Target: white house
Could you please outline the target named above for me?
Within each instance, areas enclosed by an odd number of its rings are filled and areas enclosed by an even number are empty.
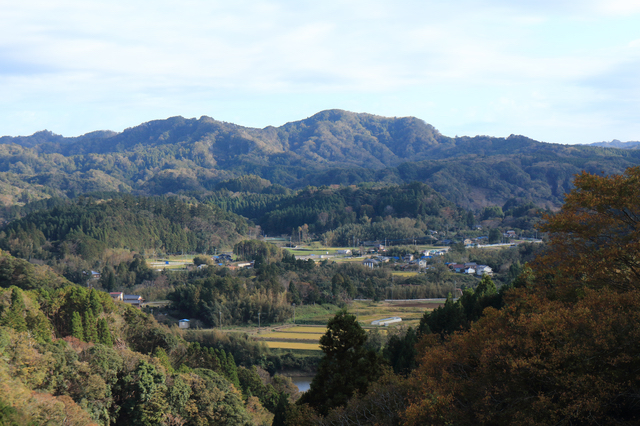
[[[492,268],[486,265],[478,265],[476,268],[476,274],[480,276],[487,274],[488,275],[493,275],[493,273]]]
[[[383,319],[371,321],[371,325],[388,326],[389,324],[401,322],[403,320],[399,317],[392,317]]]
[[[122,292],[109,292],[110,296],[115,300],[119,301],[123,301],[124,295],[124,293]]]
[[[179,327],[179,328],[184,329],[185,329],[189,328],[190,324],[190,320],[188,319],[182,319],[178,321]]]

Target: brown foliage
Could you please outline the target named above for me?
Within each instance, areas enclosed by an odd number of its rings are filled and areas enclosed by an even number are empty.
[[[579,297],[581,288],[588,287],[593,288],[610,287],[622,292],[631,289],[640,289],[640,167],[628,168],[624,174],[605,177],[586,173],[577,176],[574,182],[576,189],[567,196],[562,210],[555,216],[547,217],[547,222],[541,229],[552,234],[548,251],[533,264],[539,284],[546,284],[550,297]]]
[[[412,379],[415,388],[413,403],[405,413],[408,425],[431,424],[537,424],[602,424],[632,422],[640,419],[640,377],[636,374],[640,368],[640,330],[636,326],[640,318],[640,291],[616,293],[610,290],[588,290],[583,298],[574,305],[545,299],[521,289],[508,307],[498,311],[489,308],[482,319],[467,333],[455,335],[445,344],[430,346],[422,355],[422,363]]]

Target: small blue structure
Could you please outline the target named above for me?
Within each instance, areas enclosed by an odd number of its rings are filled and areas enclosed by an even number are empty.
[[[179,328],[184,329],[185,329],[189,328],[190,324],[190,320],[188,319],[182,319],[180,320],[179,321]]]

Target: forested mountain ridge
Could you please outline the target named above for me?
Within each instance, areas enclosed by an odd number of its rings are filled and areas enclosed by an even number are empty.
[[[596,142],[589,144],[592,146],[597,146],[614,148],[629,149],[636,149],[640,148],[640,141],[631,141],[623,142],[614,138],[613,140],[609,142],[605,141],[601,142]]]
[[[107,248],[127,248],[140,251],[157,249],[172,253],[183,251],[208,252],[221,245],[231,246],[242,238],[240,234],[246,233],[248,226],[245,220],[238,216],[204,204],[190,205],[175,198],[170,199],[137,197],[123,195],[113,199],[99,200],[92,198],[80,198],[75,202],[64,203],[48,210],[44,209],[30,213],[24,218],[12,222],[5,227],[0,235],[0,240],[8,244],[9,240],[32,243],[32,249],[42,250],[46,242],[61,242],[69,240],[81,240],[86,243],[95,244],[102,243],[104,247],[91,249],[84,256],[92,259],[96,256],[88,256],[89,252],[99,252]],[[16,248],[11,251],[18,252],[24,257],[30,257],[31,253]]]
[[[0,137],[0,183],[3,204],[21,203],[53,196],[74,197],[85,192],[100,191],[134,192],[147,195],[174,193],[201,194],[213,192],[221,181],[248,174],[253,174],[291,189],[335,184],[346,185],[373,182],[395,185],[416,181],[425,182],[451,201],[465,208],[479,209],[492,204],[502,204],[512,197],[523,198],[544,206],[556,208],[561,205],[565,193],[571,189],[573,176],[583,170],[614,175],[640,162],[640,151],[588,146],[571,146],[538,142],[523,136],[500,138],[485,136],[451,138],[443,135],[422,120],[413,117],[393,118],[328,109],[303,120],[263,129],[249,128],[204,117],[193,119],[178,117],[148,122],[119,133],[100,131],[73,138],[67,138],[45,131],[26,137]]]

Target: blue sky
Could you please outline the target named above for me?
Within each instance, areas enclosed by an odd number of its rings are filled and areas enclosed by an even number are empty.
[[[322,2],[290,1],[228,1],[206,0],[158,1],[23,0],[19,2],[0,2],[0,135],[28,135],[44,128],[69,137],[100,129],[120,131],[146,121],[178,115],[189,117],[211,116],[216,119],[252,127],[276,126],[305,118],[321,110],[335,108],[387,116],[416,116],[448,135],[525,135],[537,140],[558,143],[587,143],[606,140],[640,140],[640,0],[524,1],[489,0],[429,1],[326,0]]]

